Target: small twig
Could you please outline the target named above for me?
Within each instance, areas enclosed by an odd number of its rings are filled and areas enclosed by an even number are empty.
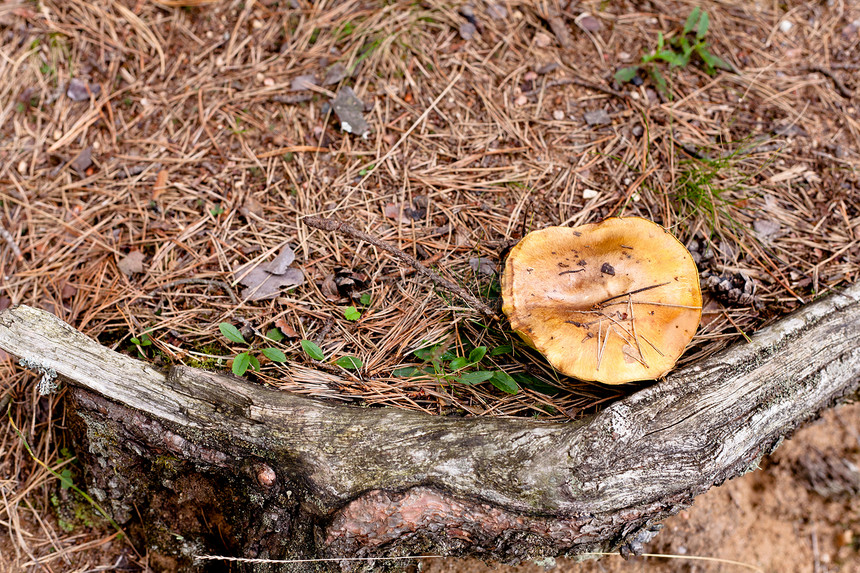
[[[308,226],[318,229],[338,232],[369,243],[392,254],[396,258],[410,265],[420,274],[426,277],[437,286],[457,296],[486,316],[494,319],[498,318],[495,313],[489,306],[461,287],[444,278],[425,267],[421,262],[401,250],[347,224],[336,220],[313,216],[307,216],[303,220]]]
[[[10,233],[0,224],[0,236],[4,239],[11,249],[15,255],[18,261],[22,261],[23,257],[22,253],[15,240],[11,233]]]
[[[830,79],[839,93],[846,99],[853,99],[853,92],[830,70],[821,66],[812,65],[807,67],[807,70],[819,73]]]
[[[219,287],[228,293],[234,304],[238,305],[241,303],[232,288],[226,282],[214,279],[196,278],[186,278],[172,281],[159,286],[148,292],[149,295],[165,290],[174,286],[189,284],[202,284]]]

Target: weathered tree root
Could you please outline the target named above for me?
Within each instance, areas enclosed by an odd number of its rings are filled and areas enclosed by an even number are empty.
[[[339,406],[262,387],[226,374],[176,367],[165,376],[147,364],[110,351],[45,312],[22,306],[0,312],[0,348],[72,384],[70,418],[91,491],[131,533],[165,559],[164,566],[205,567],[194,555],[217,554],[250,559],[381,558],[430,553],[473,556],[509,562],[551,556],[620,549],[625,554],[640,552],[662,519],[689,505],[697,494],[752,469],[797,427],[856,393],[860,384],[860,285],[811,304],[754,335],[751,343],[739,344],[613,404],[590,419],[568,423],[544,423],[528,420],[435,417],[397,409]],[[405,561],[340,561],[296,563],[270,570],[364,570],[402,567]],[[269,566],[257,563],[246,567],[265,572]]]

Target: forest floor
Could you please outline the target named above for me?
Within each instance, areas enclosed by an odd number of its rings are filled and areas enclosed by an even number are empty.
[[[664,225],[692,251],[706,286],[702,325],[682,361],[684,365],[716,352],[819,296],[857,280],[860,273],[860,4],[838,0],[819,2],[552,1],[524,2],[233,0],[4,0],[0,9],[0,307],[24,303],[48,310],[104,344],[160,365],[176,363],[227,369],[262,357],[260,368],[244,374],[261,383],[320,398],[414,409],[434,414],[528,416],[561,421],[586,415],[642,385],[604,386],[561,377],[502,325],[490,322],[380,247],[351,236],[313,229],[303,219],[310,215],[337,218],[407,253],[497,307],[503,253],[527,231],[553,225],[575,226],[615,215],[639,215]],[[760,470],[703,495],[691,509],[671,519],[650,548],[678,556],[718,556],[770,571],[860,571],[860,513],[857,506],[860,409],[845,406],[783,445]],[[0,431],[0,570],[92,571],[107,565],[147,566],[147,549],[119,542],[69,485],[85,486],[65,424],[62,393],[39,397],[31,376],[0,354],[0,409],[10,412]],[[685,560],[625,563],[610,557],[565,571],[734,571],[744,566]],[[487,355],[464,371],[504,371],[517,385],[461,384],[448,375],[453,361],[483,347]],[[277,289],[267,297],[257,271],[278,257]],[[404,376],[434,354],[444,357],[437,376]],[[438,572],[482,565],[428,559],[423,568]],[[224,336],[222,324],[235,325],[251,346],[235,343]],[[285,364],[263,356],[263,345],[284,353]]]

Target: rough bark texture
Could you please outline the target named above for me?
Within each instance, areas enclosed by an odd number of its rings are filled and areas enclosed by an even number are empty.
[[[591,419],[565,424],[503,419],[451,419],[392,409],[334,405],[268,389],[228,375],[177,367],[164,374],[148,365],[104,348],[45,312],[22,306],[0,312],[0,348],[23,359],[28,367],[71,382],[72,423],[92,491],[132,533],[164,556],[164,565],[191,566],[193,555],[211,554],[280,559],[395,556],[425,553],[468,555],[506,561],[606,550],[636,551],[654,535],[655,523],[689,505],[697,494],[752,469],[795,428],[857,391],[860,381],[860,285],[812,304],[754,335],[752,343],[738,345],[612,405]],[[313,564],[318,570],[381,567],[381,562],[330,561]],[[312,570],[308,563],[277,566],[284,570]],[[401,567],[404,561],[387,561],[385,567]]]

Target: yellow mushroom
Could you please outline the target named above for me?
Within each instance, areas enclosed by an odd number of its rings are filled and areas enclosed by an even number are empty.
[[[700,322],[702,301],[697,268],[688,250],[662,226],[638,217],[614,218],[574,228],[552,227],[529,233],[510,251],[502,278],[503,312],[507,315],[514,330],[531,346],[541,352],[556,370],[579,379],[614,384],[659,378],[671,370],[693,336]]]

